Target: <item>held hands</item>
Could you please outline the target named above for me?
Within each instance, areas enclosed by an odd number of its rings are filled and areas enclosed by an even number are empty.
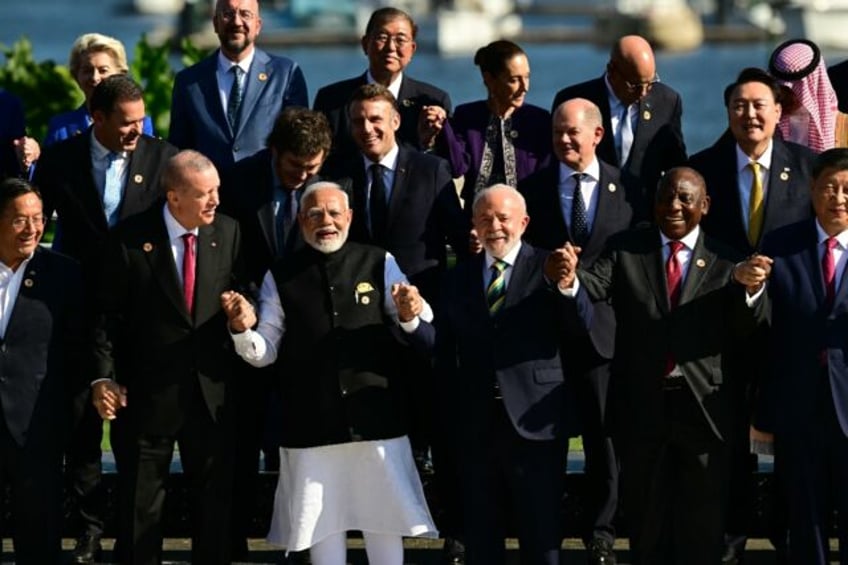
[[[572,287],[576,276],[576,271],[578,264],[578,254],[583,250],[579,247],[573,246],[570,242],[566,242],[564,246],[553,251],[546,260],[544,266],[544,274],[547,279],[558,286],[561,289],[568,289]]]
[[[127,388],[111,380],[103,380],[97,382],[92,385],[92,402],[98,413],[102,419],[113,420],[116,418],[118,410],[127,406]]]
[[[733,274],[734,280],[745,287],[749,295],[756,294],[763,286],[770,275],[773,262],[772,259],[764,255],[754,254],[744,261],[739,263],[734,267]]]
[[[423,311],[423,301],[416,286],[405,283],[400,283],[392,285],[391,294],[398,313],[398,318],[400,322],[408,322],[412,320]]]
[[[241,333],[254,326],[258,322],[254,308],[244,296],[234,291],[227,291],[221,294],[221,306],[227,317],[230,330],[234,333]]]
[[[32,138],[26,136],[13,140],[14,150],[22,171],[26,172],[30,167],[40,156],[40,147],[37,141]]]
[[[447,116],[446,110],[439,106],[423,106],[419,115],[418,128],[419,141],[423,147],[428,148],[432,147],[436,138],[442,129]]]

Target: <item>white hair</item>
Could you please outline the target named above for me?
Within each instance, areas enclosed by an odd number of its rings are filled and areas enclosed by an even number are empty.
[[[302,204],[310,195],[319,190],[326,189],[334,189],[340,192],[343,196],[343,200],[346,208],[350,207],[349,197],[347,193],[339,184],[328,181],[320,181],[310,185],[306,188],[304,190],[300,197],[300,203]]]
[[[506,184],[499,183],[482,189],[474,195],[472,203],[472,211],[475,212],[480,201],[486,198],[490,195],[497,192],[504,192],[515,199],[520,203],[522,212],[526,215],[526,202],[522,194],[515,188]]]

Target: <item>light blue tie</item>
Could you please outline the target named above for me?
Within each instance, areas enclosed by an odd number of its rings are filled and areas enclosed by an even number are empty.
[[[118,222],[119,216],[119,210],[122,193],[122,180],[119,168],[119,164],[120,154],[111,151],[108,156],[108,165],[105,173],[105,177],[103,197],[103,206],[108,225],[112,227]]]

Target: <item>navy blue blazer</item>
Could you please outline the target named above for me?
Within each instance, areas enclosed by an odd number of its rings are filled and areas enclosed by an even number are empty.
[[[349,117],[347,110],[350,97],[357,88],[367,83],[367,77],[364,73],[359,76],[341,81],[322,87],[318,92],[315,99],[313,109],[324,113],[328,117],[333,135],[333,147],[326,169],[332,169],[358,155],[359,151],[351,136]],[[422,107],[426,105],[435,105],[443,107],[449,114],[452,109],[450,97],[446,92],[430,84],[413,79],[404,73],[402,78],[397,102],[401,123],[396,135],[399,144],[405,145],[420,150],[417,129],[418,118]]]
[[[519,188],[525,197],[530,221],[524,236],[525,240],[536,246],[546,249],[556,249],[573,240],[563,216],[559,193],[559,160],[520,183]],[[583,245],[580,256],[581,264],[588,268],[597,260],[611,236],[630,227],[633,215],[616,168],[600,160],[600,179],[598,185],[598,201],[592,228],[588,241]],[[616,324],[613,310],[607,302],[601,302],[595,305],[590,336],[595,349],[602,358],[611,359],[614,353]]]
[[[13,141],[25,135],[25,117],[23,107],[19,98],[8,92],[0,90],[0,180],[10,176],[18,176],[22,173],[14,150]]]
[[[91,126],[92,121],[87,108],[84,103],[75,110],[62,113],[52,117],[48,123],[47,133],[44,140],[43,146],[49,146],[84,132]],[[143,127],[142,133],[149,136],[154,136],[153,125],[150,116],[144,116]]]
[[[681,126],[682,104],[679,94],[664,83],[656,83],[650,91],[639,103],[638,119],[630,152],[626,163],[621,163],[615,148],[608,92],[603,74],[598,78],[564,88],[556,94],[552,108],[552,113],[560,103],[573,98],[585,98],[597,105],[602,113],[605,133],[596,150],[598,158],[620,168],[622,181],[627,188],[636,221],[652,221],[653,201],[657,183],[665,171],[685,163],[687,156]]]
[[[752,254],[756,247],[749,243],[743,221],[743,214],[739,196],[735,138],[726,132],[714,145],[692,156],[689,165],[703,175],[711,202],[709,213],[702,218],[701,225],[712,236],[726,243],[744,255]],[[816,154],[803,146],[774,138],[772,160],[767,188],[763,226],[761,238],[774,229],[812,216],[810,198],[811,166]]]
[[[401,269],[420,290],[426,299],[436,304],[441,274],[447,265],[446,244],[450,243],[458,256],[465,256],[468,252],[470,224],[462,212],[447,162],[436,156],[401,147],[399,151],[395,173],[388,204],[384,242],[373,242],[367,227],[366,192],[367,180],[362,158],[359,153],[349,165],[337,171],[336,177],[343,177],[346,170],[352,180],[353,190],[351,205],[354,211],[350,234],[351,240],[383,247],[395,256]]]
[[[848,113],[848,60],[847,60],[831,66],[827,70],[829,79],[837,97],[839,112]]]
[[[80,382],[89,369],[83,366],[84,332],[83,289],[79,264],[69,258],[39,246],[27,265],[23,280],[0,348],[0,402],[6,427],[14,441],[22,447],[38,442],[41,447],[51,446],[57,456],[62,446],[63,429],[61,422],[70,409],[71,394],[84,384]]]
[[[456,391],[450,400],[457,409],[449,417],[458,418],[455,427],[464,437],[477,438],[487,433],[495,384],[499,386],[507,413],[518,434],[529,440],[549,440],[567,437],[575,428],[576,418],[571,391],[564,373],[561,346],[569,335],[585,335],[585,329],[591,322],[591,306],[582,295],[577,301],[565,298],[544,280],[543,265],[548,253],[523,242],[519,251],[506,292],[505,303],[496,316],[489,315],[485,294],[484,253],[479,254],[459,264],[446,275],[440,312],[436,319],[436,374],[442,385]]]
[[[239,112],[238,131],[232,131],[221,103],[216,75],[218,60],[218,51],[193,66],[180,71],[175,78],[172,99],[169,141],[181,149],[194,149],[209,157],[220,171],[226,170],[235,162],[264,148],[275,119],[282,109],[289,106],[308,107],[308,94],[304,75],[297,63],[285,57],[271,55],[256,48],[255,56],[245,80],[245,93]]]
[[[763,382],[754,422],[758,429],[800,437],[816,437],[824,431],[813,428],[820,419],[816,412],[819,405],[818,395],[826,389],[822,379],[821,354],[825,352],[827,360],[827,375],[832,393],[835,411],[842,432],[848,437],[848,279],[844,273],[838,287],[833,307],[828,308],[825,303],[824,283],[818,251],[818,237],[813,218],[784,227],[769,234],[763,244],[763,253],[775,259],[766,291],[771,310],[769,370]]]

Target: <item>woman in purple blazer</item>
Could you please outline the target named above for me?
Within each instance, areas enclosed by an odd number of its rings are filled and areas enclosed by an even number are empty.
[[[548,111],[539,107],[524,103],[529,88],[530,70],[528,58],[521,48],[511,41],[499,40],[479,49],[475,55],[474,62],[480,69],[488,94],[487,99],[464,104],[457,107],[453,116],[447,120],[442,108],[427,107],[422,119],[433,134],[436,152],[450,162],[454,177],[464,177],[462,196],[468,210],[475,193],[485,187],[502,182],[516,188],[518,181],[547,165],[551,152],[551,117]]]

